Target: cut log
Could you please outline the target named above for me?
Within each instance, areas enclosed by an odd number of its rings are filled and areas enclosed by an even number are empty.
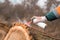
[[[7,33],[3,30],[0,30],[0,40],[3,40],[6,34]]]
[[[0,23],[0,40],[3,40],[5,37],[9,29],[8,28],[6,24],[2,23]]]
[[[30,32],[28,30],[26,25],[21,23],[18,23],[14,25],[9,31],[4,40],[32,40],[32,36],[28,34],[30,34]]]

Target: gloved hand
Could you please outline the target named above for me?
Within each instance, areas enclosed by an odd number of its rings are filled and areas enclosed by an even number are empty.
[[[30,19],[32,19],[33,23],[43,22],[47,20],[45,16],[34,16]]]

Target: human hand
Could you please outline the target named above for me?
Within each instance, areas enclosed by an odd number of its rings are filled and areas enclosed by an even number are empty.
[[[47,20],[45,16],[34,16],[30,19],[32,19],[33,23],[44,22],[46,20]]]

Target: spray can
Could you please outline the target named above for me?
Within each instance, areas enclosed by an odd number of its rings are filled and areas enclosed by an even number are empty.
[[[36,25],[44,29],[46,29],[44,28],[48,25],[46,23],[42,22],[38,22],[34,24],[36,24]],[[33,18],[33,22],[36,22],[38,20],[35,18]]]

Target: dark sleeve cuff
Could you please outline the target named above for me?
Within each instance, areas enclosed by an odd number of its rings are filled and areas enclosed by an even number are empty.
[[[47,13],[46,17],[48,21],[53,21],[53,20],[57,19],[57,18],[52,10],[51,12]]]

